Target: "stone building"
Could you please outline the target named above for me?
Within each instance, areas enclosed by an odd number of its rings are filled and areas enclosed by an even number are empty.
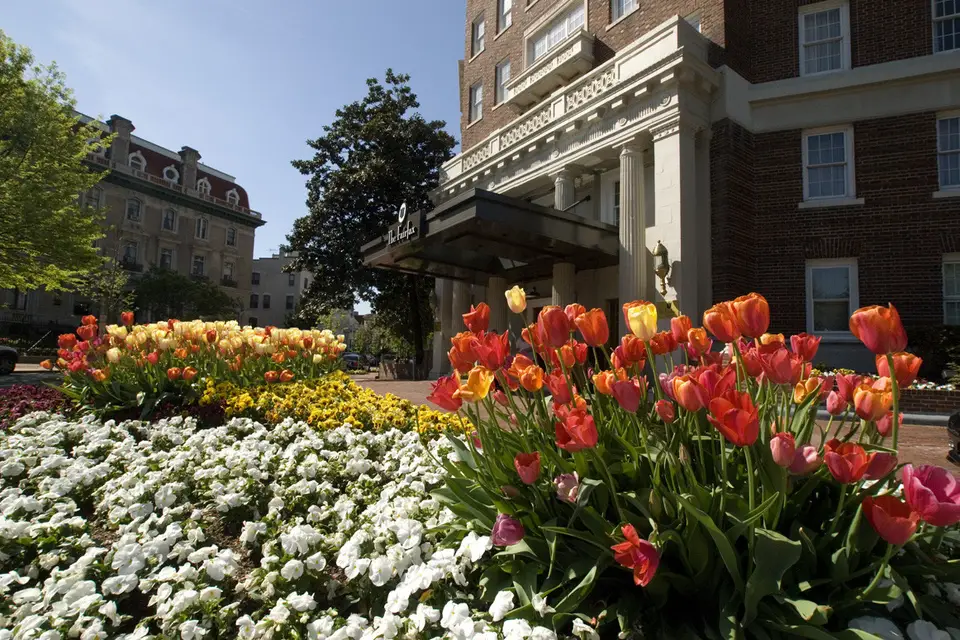
[[[297,252],[288,252],[284,251],[267,258],[258,258],[253,261],[252,275],[250,279],[250,292],[245,321],[252,326],[266,326],[287,327],[286,318],[296,310],[302,296],[309,286],[313,274],[307,271],[285,271],[297,256]]]
[[[507,328],[502,290],[514,284],[543,293],[529,305],[528,321],[543,304],[578,302],[603,309],[616,324],[621,302],[648,298],[697,318],[711,303],[754,290],[768,297],[773,310],[773,332],[815,332],[824,336],[818,360],[867,370],[873,362],[847,331],[847,316],[860,305],[895,303],[908,327],[960,323],[960,3],[949,0],[647,0],[467,0],[464,59],[459,65],[462,152],[446,164],[432,211],[408,215],[387,235],[364,246],[368,264],[436,276],[441,323],[434,356],[435,374],[445,369],[442,346],[462,325],[458,315],[481,298],[492,304],[495,329]]]
[[[232,176],[200,163],[200,152],[187,146],[175,152],[133,135],[134,126],[130,120],[114,115],[105,123],[97,123],[104,131],[117,134],[110,146],[88,156],[91,165],[106,172],[102,181],[81,197],[83,204],[104,210],[106,230],[99,244],[104,255],[114,256],[133,277],[154,266],[170,269],[189,276],[208,278],[244,305],[249,297],[253,258],[255,229],[264,224],[262,214],[251,209],[247,193]],[[8,308],[0,313],[0,321],[31,326],[35,329],[56,326],[76,326],[82,315],[97,311],[94,302],[74,293],[52,294],[38,291],[11,296]]]

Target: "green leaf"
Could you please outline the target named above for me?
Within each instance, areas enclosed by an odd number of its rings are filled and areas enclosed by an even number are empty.
[[[557,525],[556,524],[556,519],[552,519],[541,527],[549,552],[549,565],[547,578],[549,579],[552,574],[556,558],[557,536],[556,531],[545,528]]]
[[[848,629],[836,632],[827,632],[815,626],[798,624],[785,624],[769,621],[765,621],[763,626],[792,635],[817,640],[883,640],[882,638],[866,632],[855,629]]]
[[[744,520],[740,521],[734,516],[730,516],[732,520],[738,521],[737,523],[728,529],[726,534],[731,543],[735,543],[746,531],[750,526],[760,519],[763,515],[780,497],[780,493],[774,493],[757,507],[753,511],[749,512]]]
[[[914,591],[911,588],[907,580],[896,571],[892,567],[888,565],[889,576],[893,581],[903,592],[907,599],[913,606],[914,610],[919,618],[923,619],[923,610]]]
[[[672,494],[678,503],[697,521],[704,526],[717,548],[738,592],[742,593],[744,589],[743,579],[740,570],[736,553],[729,540],[719,528],[710,516],[690,503],[687,499],[677,494]]]
[[[810,600],[794,599],[783,597],[778,599],[780,600],[791,608],[806,622],[818,626],[822,626],[826,624],[832,611],[831,607],[818,604]]]
[[[841,583],[848,579],[850,575],[850,555],[845,547],[841,547],[831,555],[831,562],[830,573],[832,580],[836,583]]]
[[[537,594],[537,565],[533,563],[528,563],[523,565],[519,572],[514,574],[513,579],[517,594],[522,605],[530,605],[532,601],[533,596]]]
[[[575,538],[588,543],[600,550],[604,552],[610,552],[610,546],[606,538],[598,538],[588,533],[565,527],[547,526],[541,526],[541,530],[545,532],[552,532],[557,534]]]
[[[791,540],[776,532],[764,529],[757,529],[754,551],[754,569],[747,583],[745,597],[744,625],[749,626],[756,616],[758,604],[763,597],[779,592],[782,579],[787,570],[799,560],[802,552],[800,542]]]
[[[575,612],[576,608],[582,601],[592,590],[598,571],[598,566],[594,566],[582,579],[578,585],[568,592],[566,596],[558,602],[555,606],[557,613]]]

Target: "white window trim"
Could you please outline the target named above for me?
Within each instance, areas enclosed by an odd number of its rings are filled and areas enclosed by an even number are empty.
[[[139,224],[143,221],[144,213],[144,202],[138,198],[126,198],[124,209],[124,221]],[[139,204],[138,213],[138,217],[135,221],[129,217],[129,204],[134,201]]]
[[[206,256],[202,254],[195,253],[191,256],[190,269],[190,275],[195,276],[206,276],[207,274]],[[200,258],[202,262],[203,268],[202,272],[198,274],[195,272],[194,267],[196,263],[197,258]]]
[[[159,246],[157,250],[157,265],[162,267],[162,256],[164,250],[170,251],[171,259],[169,269],[172,270],[176,270],[176,248],[167,246]]]
[[[176,183],[179,183],[180,173],[174,165],[169,165],[163,169],[162,174],[162,178],[165,180]],[[167,173],[172,170],[174,177],[172,178],[167,177]]]
[[[557,19],[574,9],[578,5],[582,4],[584,12],[584,25],[581,31],[589,25],[589,5],[588,0],[570,0],[558,4],[554,9],[549,11],[526,29],[524,33],[523,52],[523,67],[522,71],[527,69],[535,63],[532,54],[534,39],[552,26]],[[568,34],[568,39],[575,34]]]
[[[851,69],[851,39],[849,9],[849,4],[847,0],[827,0],[827,1],[800,7],[798,11],[798,36],[799,70],[801,76],[819,76]],[[809,73],[804,70],[804,49],[805,43],[804,38],[803,15],[840,8],[841,32],[841,64],[839,69]]]
[[[200,240],[206,241],[209,237],[210,225],[209,219],[203,216],[195,218],[194,227],[194,238]],[[202,226],[205,230],[205,235],[200,235],[199,230]],[[200,223],[201,220],[206,222],[205,226]]]
[[[508,29],[513,23],[512,17],[513,7],[513,0],[497,0],[497,36],[498,36]],[[509,16],[509,24],[503,27],[503,20],[504,16]],[[510,9],[506,11],[503,10],[506,2],[510,2]]]
[[[470,28],[470,60],[474,59],[482,53],[485,49],[487,35],[486,30],[485,17],[484,13],[480,13],[471,23]],[[482,25],[483,29],[482,39],[477,36],[479,25]]]
[[[945,153],[941,150],[940,144],[939,127],[940,120],[952,119],[956,118],[960,119],[960,110],[955,111],[943,112],[937,114],[936,134],[937,138],[937,169],[938,185],[939,191],[934,193],[934,198],[960,196],[960,184],[956,185],[944,185],[940,183],[940,175],[939,164],[940,156]],[[952,151],[946,153],[955,153]]]
[[[960,47],[956,47],[953,49],[949,49],[937,50],[936,45],[936,27],[937,23],[955,18],[956,17],[960,17],[960,13],[942,17],[936,17],[936,4],[937,0],[931,0],[931,46],[934,54],[942,54],[960,51]]]
[[[847,267],[850,272],[850,295],[848,311],[850,316],[859,306],[858,258],[843,258],[841,259],[814,259],[806,261],[805,270],[805,294],[806,328],[807,333],[820,335],[823,340],[828,342],[833,341],[840,342],[857,340],[849,330],[843,331],[826,331],[822,330],[814,331],[813,305],[812,291],[813,285],[812,273],[814,268]]]
[[[235,280],[234,276],[235,276],[236,265],[234,261],[224,261],[222,271],[222,279],[226,279]],[[227,270],[228,272],[227,266],[230,265],[230,272],[228,276]]]
[[[494,79],[494,109],[506,102],[509,98],[509,92],[506,87],[510,80],[510,75],[503,81],[502,85],[498,82],[501,76],[500,71],[504,64],[510,66],[510,74],[512,74],[512,64],[509,57],[502,60],[495,66]],[[499,99],[497,93],[500,92]]]
[[[633,8],[625,10],[621,15],[617,16],[614,15],[614,10],[617,0],[610,0],[610,28],[636,12],[640,7],[640,0],[634,0]],[[629,0],[622,0],[625,2]]]
[[[145,158],[139,150],[136,151],[128,155],[128,164],[133,170],[133,159],[135,158],[139,159],[143,166],[139,169],[134,169],[139,171],[146,172],[147,168],[147,164]]]
[[[238,190],[235,187],[226,192],[225,196],[225,200],[229,203],[235,204],[235,205],[239,206],[240,199]],[[231,197],[235,197],[235,200],[231,202]]]
[[[801,137],[802,155],[803,203],[816,203],[803,205],[799,208],[807,208],[819,206],[829,206],[863,204],[863,199],[856,198],[856,187],[854,141],[854,130],[852,125],[843,125],[816,129],[804,130]],[[846,194],[841,197],[832,196],[811,198],[809,194],[808,173],[808,137],[826,134],[844,132],[844,143],[845,161],[847,168]]]
[[[236,248],[238,244],[238,232],[236,228],[231,226],[226,229],[224,238],[225,240],[225,246]],[[234,235],[233,243],[231,244],[229,240],[231,230],[233,231]]]
[[[483,116],[483,83],[480,81],[470,86],[468,94],[468,123],[471,125],[482,120]],[[477,117],[474,117],[474,107],[475,101],[474,97],[476,88],[480,90],[480,98],[477,110]]]
[[[175,208],[167,206],[163,209],[161,215],[161,231],[168,233],[177,233],[179,229],[180,213]],[[174,211],[174,220],[173,229],[167,229],[164,225],[167,211]]]
[[[206,193],[207,195],[211,195],[211,184],[207,178],[203,177],[197,181],[197,184],[196,188],[198,192],[202,193]],[[202,190],[200,185],[206,186],[206,191]]]
[[[946,310],[948,299],[945,287],[946,282],[945,273],[945,265],[949,263],[954,264],[960,264],[960,253],[952,253],[942,255],[941,268],[941,282],[942,304],[942,312],[943,322],[946,326],[947,322]],[[960,296],[955,298],[950,298],[950,300],[960,300]],[[951,326],[958,326],[956,325],[948,325]]]

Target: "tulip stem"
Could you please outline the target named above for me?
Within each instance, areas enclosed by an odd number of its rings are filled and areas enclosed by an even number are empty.
[[[656,367],[656,361],[648,341],[643,342],[647,354],[651,369],[651,374],[653,378],[653,387],[655,392],[655,396],[657,400],[663,399],[663,393],[660,384],[659,378]]]
[[[822,548],[829,544],[830,536],[835,532],[837,525],[840,520],[845,501],[848,484],[841,484],[841,491],[835,514],[821,544],[817,547]]]
[[[873,590],[878,586],[890,560],[894,553],[899,547],[895,545],[888,543],[886,552],[876,574],[871,582],[863,592],[858,597],[858,599],[862,600],[868,597]]]
[[[892,431],[892,449],[898,452],[899,412],[899,382],[896,375],[893,353],[887,353],[886,356],[891,381],[893,400]]]
[[[754,473],[751,449],[753,445],[747,445],[744,448],[748,479],[748,509],[751,514],[755,507],[755,484]],[[751,524],[750,529],[749,544],[751,551],[752,558],[752,551],[755,535],[755,526]]]

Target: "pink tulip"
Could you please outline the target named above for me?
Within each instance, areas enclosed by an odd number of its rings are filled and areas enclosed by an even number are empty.
[[[571,474],[562,474],[553,479],[557,490],[557,496],[560,500],[572,504],[576,504],[579,490],[579,479],[577,473],[575,472]]]
[[[665,424],[670,424],[676,419],[676,407],[670,400],[660,399],[655,404],[655,410],[658,415]]]
[[[523,539],[525,532],[523,527],[520,521],[510,516],[503,514],[499,514],[492,529],[491,536],[493,546],[510,546],[518,543]]]
[[[634,413],[638,410],[641,396],[641,391],[640,386],[635,379],[631,379],[623,381],[616,381],[611,386],[614,397],[621,408],[630,413]]]
[[[879,434],[883,437],[889,436],[892,430],[893,422],[893,412],[890,411],[876,422],[876,427]],[[903,414],[902,411],[899,415],[899,424],[903,425]]]
[[[813,471],[819,467],[821,463],[817,448],[808,444],[797,448],[794,457],[793,461],[789,468],[790,473],[797,475],[804,475]]]
[[[796,452],[795,438],[792,434],[781,432],[774,434],[770,441],[770,446],[772,457],[776,464],[784,468],[791,467],[794,463]]]
[[[922,520],[934,526],[947,527],[960,522],[960,482],[952,473],[941,467],[930,465],[922,465],[916,468],[909,464],[904,466],[902,476],[905,499],[912,509],[919,514]]]
[[[826,403],[826,407],[829,414],[833,416],[838,416],[842,414],[846,411],[848,404],[841,394],[836,391],[830,391]]]
[[[898,461],[896,455],[885,452],[875,452],[870,455],[870,459],[865,476],[867,479],[878,480],[889,474],[896,466]]]

